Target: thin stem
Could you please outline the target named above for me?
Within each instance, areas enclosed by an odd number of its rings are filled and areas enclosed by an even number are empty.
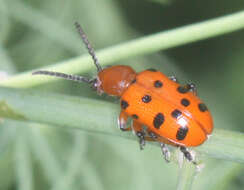
[[[194,165],[185,159],[183,159],[183,155],[180,151],[180,157],[182,157],[181,161],[182,160],[183,161],[180,166],[179,169],[178,179],[177,190],[191,190],[192,188],[193,182],[196,176],[196,170],[195,165]]]
[[[97,56],[100,61],[102,65],[106,65],[129,58],[130,57],[148,54],[159,51],[194,42],[201,40],[206,39],[240,30],[244,28],[244,11],[240,11],[240,12],[221,17],[198,23],[158,33],[158,34],[151,35],[134,40],[118,45],[98,51],[97,52]],[[43,68],[43,70],[54,70],[58,72],[68,73],[72,74],[76,74],[81,72],[85,72],[93,68],[93,65],[89,55],[85,55],[80,57],[75,58],[47,67]],[[44,80],[40,80],[40,78],[31,76],[32,71],[13,76],[6,80],[0,82],[0,85],[15,87],[29,87],[45,83],[56,80],[58,79],[53,78],[47,78]]]
[[[47,142],[45,138],[43,137],[38,128],[38,124],[35,124],[36,126],[32,128],[30,128],[31,130],[29,131],[30,145],[32,145],[33,154],[38,161],[40,161],[40,163],[46,176],[47,176],[50,183],[54,183],[60,176],[62,173],[63,167],[62,169],[61,165],[50,147]]]
[[[17,183],[18,189],[32,190],[34,185],[33,184],[33,175],[32,171],[31,157],[29,152],[28,145],[25,138],[26,138],[25,134],[26,130],[19,130],[19,133],[17,138],[16,149],[16,167]]]

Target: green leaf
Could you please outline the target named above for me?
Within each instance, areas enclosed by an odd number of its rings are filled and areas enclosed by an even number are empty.
[[[26,130],[19,130],[19,135],[17,139],[16,148],[16,168],[15,166],[17,178],[17,182],[19,189],[32,190],[34,185],[33,184],[33,178],[32,180],[33,175],[32,164],[28,147],[28,145],[25,138],[26,137],[25,134]]]
[[[180,163],[178,178],[177,190],[190,190],[192,187],[192,185],[197,173],[196,167],[191,163],[184,159],[183,154],[180,152],[181,155],[178,157],[181,157],[182,163],[181,165]]]
[[[0,117],[7,117],[13,119],[18,119],[27,121],[44,123],[61,127],[66,129],[70,128],[74,128],[98,134],[108,134],[112,136],[120,136],[129,139],[137,139],[130,133],[121,132],[117,127],[117,119],[119,112],[119,106],[111,103],[85,98],[81,98],[56,94],[42,93],[36,91],[4,88],[0,88]],[[244,134],[236,132],[217,129],[215,129],[210,139],[201,146],[195,148],[194,150],[210,157],[244,163]],[[16,114],[22,117],[16,117]],[[10,114],[5,115],[6,112]]]

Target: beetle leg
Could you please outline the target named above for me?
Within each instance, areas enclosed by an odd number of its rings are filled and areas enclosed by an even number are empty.
[[[145,146],[145,133],[141,131],[138,131],[136,134],[139,139],[140,150],[143,150]]]
[[[194,95],[197,95],[197,89],[195,84],[193,83],[189,83],[185,85],[185,88],[194,93]]]
[[[160,141],[161,140],[163,140],[154,133],[150,131],[149,130],[148,134],[151,141],[153,140],[154,141],[159,141],[159,143],[163,154],[164,158],[166,162],[170,162],[170,152],[167,145],[165,143],[161,142]]]
[[[140,149],[143,150],[145,146],[145,135],[146,135],[143,128],[142,124],[139,123],[134,120],[133,121],[133,125],[132,127],[135,134],[139,139],[139,141]]]
[[[149,131],[148,132],[148,136],[150,137],[147,137],[147,140],[152,141],[157,141],[158,136],[153,132]]]
[[[173,81],[174,82],[178,83],[178,79],[174,76],[169,76],[169,79]]]
[[[170,152],[166,144],[162,143],[160,143],[160,145],[164,158],[166,162],[170,162]]]
[[[160,146],[165,160],[166,162],[170,162],[170,152],[166,144],[159,141]],[[156,141],[158,140],[158,136],[154,133],[152,132],[148,132],[149,137],[153,140]]]
[[[186,159],[196,165],[197,165],[196,161],[194,160],[192,154],[188,151],[186,147],[182,146],[180,148],[181,151],[184,155]]]
[[[130,131],[131,129],[131,127],[127,127],[127,123],[128,117],[126,113],[122,111],[121,112],[118,119],[118,125],[120,129],[120,130],[125,131]]]

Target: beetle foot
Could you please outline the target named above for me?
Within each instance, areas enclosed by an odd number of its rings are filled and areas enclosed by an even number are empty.
[[[137,137],[139,138],[139,142],[140,150],[143,150],[145,146],[145,133],[140,131],[136,133]]]
[[[197,163],[194,158],[193,156],[189,151],[188,149],[187,151],[187,148],[183,146],[181,146],[180,149],[182,153],[183,153],[185,158],[190,162],[191,162],[195,165],[197,165]]]
[[[160,145],[164,158],[166,162],[170,162],[170,152],[166,144],[162,143],[160,143]]]
[[[149,131],[148,134],[148,135],[151,139],[155,141],[158,137],[157,136],[154,132]]]
[[[169,76],[169,79],[173,81],[174,82],[179,83],[177,78],[174,76]]]
[[[193,83],[189,83],[185,85],[185,88],[189,90],[189,91],[195,93],[193,94],[197,95],[197,89],[195,84]]]

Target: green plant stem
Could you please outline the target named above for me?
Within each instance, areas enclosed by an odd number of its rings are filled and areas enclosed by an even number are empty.
[[[98,134],[105,134],[113,136],[120,136],[124,138],[136,140],[132,133],[121,132],[117,127],[117,119],[119,112],[119,107],[118,105],[102,101],[92,99],[67,96],[56,94],[41,93],[36,91],[4,88],[0,88],[0,117],[4,117],[12,119],[43,123],[61,127],[66,129],[70,128],[74,128]],[[210,157],[244,163],[244,134],[236,132],[215,129],[210,139],[201,146],[195,148],[195,150]]]
[[[53,184],[52,190],[62,190],[69,189],[74,182],[76,178],[76,177],[79,173],[79,172],[83,170],[82,166],[83,166],[82,158],[85,157],[86,145],[86,138],[80,138],[80,135],[78,134],[74,134],[74,144],[72,148],[72,150],[69,157],[70,157],[68,161],[68,165],[66,170],[62,172],[63,175],[59,178],[61,179],[56,179],[54,183]]]
[[[32,190],[34,185],[33,184],[33,179],[32,167],[30,159],[30,155],[25,137],[25,130],[19,130],[19,136],[17,137],[16,150],[16,160],[15,158],[16,164],[16,170],[17,182],[19,189]]]
[[[192,185],[194,180],[196,176],[196,168],[193,164],[189,162],[185,159],[183,159],[182,167],[181,165],[179,169],[180,170],[178,176],[177,190],[190,190],[192,189]],[[183,158],[183,155],[182,156]]]
[[[97,55],[102,65],[107,65],[119,61],[123,60],[130,57],[148,54],[161,50],[167,49],[197,41],[210,38],[228,33],[239,30],[244,28],[244,11],[240,11],[240,12],[221,17],[198,23],[162,32],[144,37],[134,40],[118,45],[98,51],[97,50]],[[52,70],[66,73],[75,74],[88,71],[90,69],[95,69],[90,56],[87,54],[82,56],[75,58],[43,68],[42,69]],[[51,77],[31,77],[31,71],[17,75],[13,76],[6,80],[0,82],[0,85],[15,87],[29,87],[48,82],[52,81],[57,80],[57,78]]]
[[[36,126],[29,129],[32,129],[28,131],[29,139],[32,150],[35,157],[40,163],[45,174],[47,176],[50,183],[55,183],[57,179],[59,179],[63,172],[62,172],[64,167],[59,163],[54,152],[53,151],[50,147],[47,141],[44,136],[42,136],[38,128],[39,126],[40,125],[36,125]],[[29,127],[30,127],[30,125],[26,125]],[[32,126],[34,125],[33,123]]]

